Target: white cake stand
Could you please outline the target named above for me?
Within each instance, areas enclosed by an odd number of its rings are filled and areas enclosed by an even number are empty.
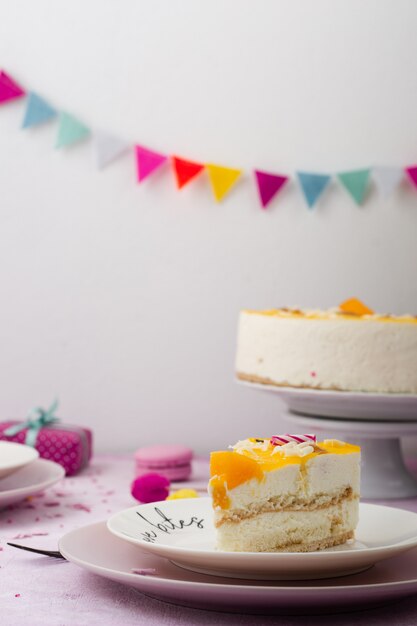
[[[417,396],[397,394],[376,394],[298,389],[248,383],[243,385],[273,393],[288,406],[283,416],[297,427],[296,432],[302,431],[319,433],[324,438],[339,438],[360,445],[362,450],[362,470],[361,493],[365,499],[396,499],[417,496],[417,482],[407,469],[403,460],[400,437],[417,436]]]

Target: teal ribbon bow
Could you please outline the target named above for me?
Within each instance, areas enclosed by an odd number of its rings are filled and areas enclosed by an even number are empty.
[[[32,409],[29,413],[25,421],[7,428],[3,433],[7,436],[13,436],[25,429],[27,429],[25,440],[25,444],[34,447],[36,443],[39,431],[46,426],[50,425],[58,421],[60,419],[54,415],[58,405],[58,400],[56,399],[47,410],[37,407]]]

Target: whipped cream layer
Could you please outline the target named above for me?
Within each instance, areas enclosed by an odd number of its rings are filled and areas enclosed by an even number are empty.
[[[337,310],[325,311],[304,311],[278,309],[270,311],[243,311],[240,315],[237,345],[236,366],[237,375],[240,379],[274,385],[348,391],[362,391],[386,393],[417,393],[417,319],[411,316],[391,316],[374,314],[364,315],[351,315],[342,313]]]

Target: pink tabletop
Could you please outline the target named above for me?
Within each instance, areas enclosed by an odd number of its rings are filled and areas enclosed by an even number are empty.
[[[108,518],[112,513],[135,504],[129,492],[134,466],[133,456],[102,456],[96,456],[92,466],[78,476],[65,479],[45,493],[0,512],[0,575],[1,623],[8,626],[28,624],[32,626],[108,626],[150,625],[155,626],[190,624],[247,626],[275,624],[283,626],[307,625],[328,626],[335,624],[360,626],[365,625],[415,626],[417,622],[417,598],[410,598],[382,608],[346,614],[319,616],[254,616],[209,612],[170,605],[149,598],[132,589],[91,574],[68,562],[25,553],[6,545],[7,540],[48,549],[56,549],[59,537],[75,528]],[[391,505],[417,511],[417,499],[385,502]],[[193,475],[204,479],[208,468],[206,461],[195,460]],[[410,464],[417,473],[417,459]]]

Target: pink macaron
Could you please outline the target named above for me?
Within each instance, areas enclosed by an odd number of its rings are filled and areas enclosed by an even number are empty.
[[[190,448],[180,445],[157,445],[153,446],[140,448],[135,452],[136,472],[136,477],[151,472],[157,473],[163,475],[171,481],[187,480],[191,474],[191,461],[193,456],[193,452]]]

